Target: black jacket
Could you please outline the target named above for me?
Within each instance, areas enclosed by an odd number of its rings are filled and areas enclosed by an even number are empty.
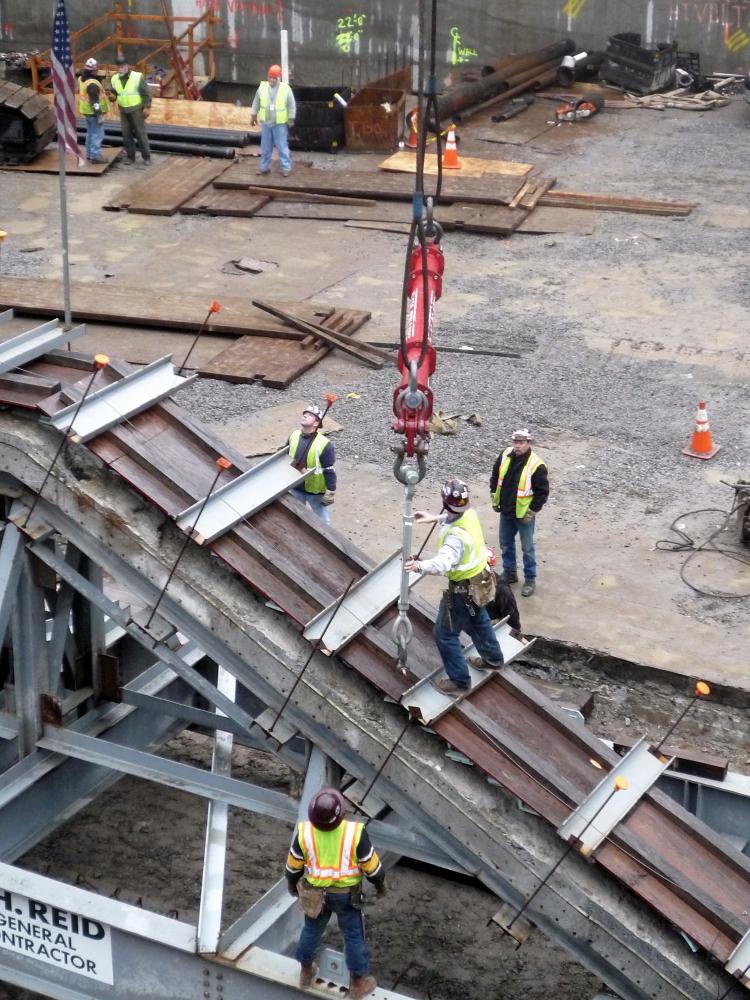
[[[520,456],[511,451],[509,467],[503,480],[500,496],[501,513],[507,516],[515,516],[518,485],[522,470],[528,459],[530,451]],[[542,508],[549,497],[549,482],[546,464],[541,464],[534,472],[531,479],[533,494],[530,510],[537,514]],[[494,464],[490,480],[490,491],[493,495],[498,485],[499,471],[503,456],[502,451]]]
[[[500,620],[508,616],[508,623],[511,628],[520,633],[522,631],[520,617],[515,597],[511,588],[508,584],[501,582],[497,573],[495,573],[496,583],[496,594],[494,599],[485,606],[490,618],[494,621]]]

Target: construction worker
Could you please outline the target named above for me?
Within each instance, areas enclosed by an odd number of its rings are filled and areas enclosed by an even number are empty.
[[[299,429],[293,431],[288,440],[289,454],[293,465],[301,471],[306,468],[312,471],[300,486],[293,488],[292,493],[309,507],[328,525],[331,521],[328,507],[334,503],[337,483],[335,467],[335,450],[333,444],[321,431],[324,416],[321,408],[315,405],[309,405],[302,413]]]
[[[471,509],[467,484],[455,477],[450,477],[442,487],[443,512],[437,515],[422,511],[415,512],[414,520],[419,523],[440,522],[438,554],[430,560],[408,559],[405,564],[406,571],[448,576],[449,585],[442,597],[434,630],[435,639],[448,677],[437,681],[437,686],[447,694],[470,689],[471,679],[459,639],[463,630],[470,635],[480,656],[470,662],[474,668],[497,669],[503,665],[503,655],[485,605],[493,597],[491,593],[484,598],[481,593],[488,585],[494,591],[492,575],[487,567],[488,557],[481,525],[475,511]]]
[[[151,161],[150,147],[145,124],[150,112],[151,96],[145,78],[141,72],[131,70],[127,60],[124,56],[118,56],[116,60],[117,72],[111,79],[112,89],[116,97],[120,115],[123,145],[126,156],[126,162],[131,165],[135,163],[136,150],[135,146],[136,140],[145,165],[150,165]]]
[[[85,143],[86,159],[92,163],[103,163],[107,161],[101,154],[104,133],[103,115],[110,109],[106,93],[102,84],[98,78],[98,64],[96,59],[90,58],[86,62],[79,83],[79,114],[84,117],[86,124],[86,139]]]
[[[490,481],[493,509],[500,514],[499,536],[503,567],[503,582],[510,584],[518,581],[515,536],[520,535],[524,570],[524,584],[521,592],[524,597],[531,596],[535,590],[537,568],[534,541],[535,518],[549,497],[549,484],[547,466],[531,448],[533,438],[528,429],[524,428],[513,432],[511,446],[505,449],[498,457],[493,468]]]
[[[295,955],[301,966],[299,984],[301,989],[313,985],[317,969],[314,961],[325,929],[335,912],[344,940],[346,963],[351,977],[350,998],[356,1000],[365,997],[377,987],[376,978],[369,974],[369,958],[361,912],[361,882],[363,873],[374,885],[379,896],[387,892],[384,870],[363,823],[345,819],[346,804],[340,792],[332,788],[323,788],[313,796],[308,809],[308,821],[299,822],[292,839],[285,870],[289,892],[299,899],[306,918]]]
[[[261,124],[261,158],[258,174],[270,174],[273,148],[277,148],[283,177],[290,176],[292,164],[288,143],[288,128],[293,127],[296,114],[296,102],[291,88],[281,80],[282,71],[279,65],[271,65],[268,71],[267,80],[261,82],[255,95],[251,108],[251,125],[256,126],[259,120]]]

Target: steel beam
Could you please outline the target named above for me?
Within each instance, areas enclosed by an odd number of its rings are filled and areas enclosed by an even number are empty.
[[[286,878],[282,877],[236,921],[223,934],[218,946],[221,957],[234,962],[252,947],[261,946],[280,953],[287,952],[298,938],[303,923],[301,910],[296,901],[288,892]]]
[[[70,330],[64,330],[57,319],[53,319],[0,344],[0,374],[8,372],[48,352],[56,349],[86,333],[86,325],[80,325]]]
[[[153,362],[89,394],[82,405],[77,401],[54,414],[48,421],[51,425],[68,436],[75,442],[86,442],[119,423],[134,416],[169,396],[195,379],[197,375],[182,377],[175,372],[170,355]]]
[[[288,452],[286,448],[265,459],[213,493],[208,500],[201,499],[178,515],[176,522],[181,529],[191,533],[195,541],[201,545],[210,542],[284,493],[301,484],[313,470],[307,468],[300,473],[291,463]],[[195,521],[200,510],[200,517]]]
[[[212,799],[208,807],[207,825],[198,927],[198,951],[202,954],[216,954],[221,928],[228,826],[228,804]],[[233,738],[231,733],[216,731],[212,761],[212,773],[219,777],[231,778],[232,752]],[[227,697],[234,701],[237,680],[220,666],[218,670],[217,688]]]
[[[396,601],[400,593],[402,553],[399,549],[354,584],[342,602],[336,600],[312,619],[304,629],[304,637],[312,642],[323,638],[324,649],[330,653],[336,652]],[[413,573],[408,576],[410,588],[422,579],[421,574]]]
[[[14,524],[7,522],[4,527],[0,544],[0,647],[3,642],[16,598],[16,593],[19,579],[23,565],[22,555],[23,539],[18,529]]]
[[[128,634],[179,675],[189,684],[213,704],[221,708],[225,714],[250,733],[255,720],[232,701],[224,696],[220,691],[164,644],[157,641],[143,628],[132,620],[116,603],[108,599],[101,590],[66,564],[64,560],[41,545],[37,543],[30,546],[30,551],[52,569],[78,592],[101,610],[113,621],[121,626]]]
[[[43,595],[33,581],[28,556],[23,552],[20,557],[22,564],[12,622],[13,678],[16,703],[16,712],[19,722],[19,755],[24,756],[32,753],[42,729],[41,695],[49,690],[46,655],[44,648],[44,629],[45,617]]]
[[[556,834],[534,818],[503,808],[504,794],[484,784],[477,771],[452,765],[426,733],[413,729],[407,734],[378,781],[378,794],[507,902],[517,907],[538,883],[537,870],[544,870],[555,856]],[[716,991],[715,969],[696,955],[642,905],[581,859],[572,856],[564,874],[537,896],[529,911],[535,924],[601,978],[625,1000],[643,1000],[658,991],[662,1000],[708,1000]],[[291,626],[270,618],[238,580],[216,572],[208,556],[194,546],[173,582],[173,598],[165,597],[160,612],[270,707],[279,708],[305,650]],[[314,658],[296,697],[284,710],[289,723],[360,780],[371,779],[401,727],[398,715],[350,671],[337,670],[332,688],[330,670]],[[61,493],[57,508],[42,500],[38,506],[46,520],[91,555],[116,578],[153,600],[163,574],[164,542],[163,519],[142,511],[137,535],[129,529],[126,515],[119,522],[113,539],[113,521],[72,493]],[[108,505],[125,513],[130,492],[114,481],[108,489]],[[80,525],[78,503],[85,507],[86,531]],[[6,448],[10,470],[20,467]],[[205,584],[210,574],[213,580],[210,592]]]

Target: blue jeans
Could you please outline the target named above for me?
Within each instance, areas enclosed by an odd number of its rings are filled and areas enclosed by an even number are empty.
[[[316,918],[305,916],[305,921],[296,952],[296,958],[303,965],[310,965],[315,958],[322,937],[332,915],[336,914],[339,928],[343,934],[346,963],[351,976],[366,976],[369,970],[369,956],[364,934],[364,929],[361,911],[353,906],[350,893],[326,893],[324,907],[320,915]]]
[[[94,160],[101,157],[101,151],[104,134],[104,123],[103,119],[97,120],[97,115],[85,115],[86,129],[85,151],[87,160]]]
[[[502,514],[500,520],[499,535],[502,557],[503,568],[505,572],[515,574],[517,570],[515,538],[517,533],[520,537],[523,559],[524,577],[526,581],[534,581],[536,576],[536,564],[534,540],[535,519],[529,522]]]
[[[480,656],[489,663],[498,664],[503,663],[503,655],[492,626],[491,620],[485,607],[478,607],[465,596],[456,594],[444,593],[440,605],[433,632],[446,672],[450,680],[460,688],[468,689],[471,683],[471,679],[459,639],[461,632],[465,631],[470,635]]]
[[[330,515],[328,506],[321,504],[323,494],[314,494],[308,493],[301,487],[294,487],[291,491],[295,497],[307,505],[326,525],[330,525]]]
[[[272,152],[275,145],[278,150],[281,169],[283,173],[291,172],[291,157],[288,144],[288,126],[284,124],[272,126],[264,122],[261,125],[261,150],[260,169],[264,172],[269,172],[271,167]]]

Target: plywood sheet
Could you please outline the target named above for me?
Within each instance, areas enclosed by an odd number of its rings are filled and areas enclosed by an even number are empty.
[[[533,164],[502,160],[494,160],[465,156],[459,153],[461,165],[460,171],[445,171],[444,176],[459,175],[469,177],[484,177],[488,175],[505,175],[517,177],[524,177],[533,168]],[[412,152],[400,151],[391,155],[379,164],[380,170],[410,173],[416,173],[416,157]],[[438,171],[437,157],[428,155],[425,159],[424,174],[436,175]]]
[[[240,132],[260,134],[260,126],[250,126],[250,107],[239,107],[231,103],[203,101],[191,101],[175,98],[160,98],[156,97],[152,100],[149,124],[159,125],[165,124],[201,128],[223,129]],[[116,104],[112,103],[105,118],[110,121],[119,121],[120,116]],[[53,103],[52,95],[45,95],[49,101]]]
[[[122,189],[104,205],[104,209],[113,211],[126,210],[133,213],[159,215],[172,215],[186,202],[227,169],[230,164],[226,161],[219,161],[208,158],[170,156],[159,168],[150,170],[136,181]]]
[[[66,175],[100,175],[107,171],[114,161],[119,157],[121,149],[103,148],[101,154],[107,162],[100,164],[89,163],[87,160],[83,166],[79,166],[76,158],[68,153],[65,158],[65,167]],[[59,169],[58,152],[56,146],[45,150],[29,163],[18,165],[1,165],[0,169],[31,172],[57,174]]]

